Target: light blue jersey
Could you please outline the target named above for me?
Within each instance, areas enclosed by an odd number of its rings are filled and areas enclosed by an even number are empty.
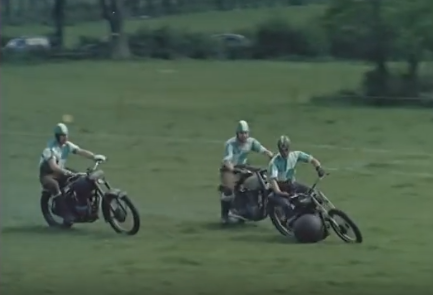
[[[252,151],[259,153],[264,153],[265,149],[258,140],[251,137],[249,137],[245,143],[240,143],[235,136],[228,140],[225,144],[225,150],[224,155],[223,162],[229,162],[235,165],[241,165],[247,163],[247,158],[248,154]]]
[[[62,168],[64,168],[68,157],[71,153],[76,153],[79,147],[68,140],[63,146],[59,146],[56,140],[51,140],[53,141],[49,141],[46,147],[43,151],[40,158],[39,167],[41,174],[48,174],[52,173],[51,169],[48,164],[49,160],[54,158],[57,164]]]
[[[268,175],[269,179],[274,179],[281,182],[290,181],[292,182],[295,181],[295,177],[296,165],[300,162],[309,163],[313,157],[310,155],[300,151],[289,152],[287,159],[283,157],[279,154],[275,155],[272,159],[269,164],[268,171]]]

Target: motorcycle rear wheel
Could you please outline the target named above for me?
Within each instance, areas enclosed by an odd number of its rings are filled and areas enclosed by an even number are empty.
[[[40,199],[40,203],[42,214],[45,220],[50,227],[66,229],[72,227],[73,223],[67,222],[64,220],[61,222],[57,221],[54,217],[55,214],[52,211],[52,204],[50,204],[50,201],[54,201],[55,200],[51,194],[47,192],[43,192]]]

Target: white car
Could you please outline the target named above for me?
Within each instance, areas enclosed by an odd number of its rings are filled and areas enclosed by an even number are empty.
[[[21,51],[35,49],[35,48],[39,49],[43,49],[47,50],[51,49],[51,46],[50,41],[47,37],[39,36],[31,36],[33,37],[25,36],[21,36],[23,37],[15,38],[13,39],[8,42],[4,48],[4,49],[14,51]]]

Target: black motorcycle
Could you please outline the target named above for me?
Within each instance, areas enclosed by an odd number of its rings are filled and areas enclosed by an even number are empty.
[[[317,185],[324,178],[320,176],[305,194],[300,193],[294,194],[291,198],[294,207],[294,215],[289,217],[284,214],[285,210],[271,198],[272,191],[269,187],[267,180],[267,169],[258,169],[250,170],[241,166],[235,169],[233,173],[240,174],[240,178],[235,187],[235,197],[232,203],[231,216],[237,218],[240,222],[251,221],[261,221],[269,216],[273,225],[283,236],[293,236],[292,227],[296,220],[304,214],[314,214],[319,216],[323,222],[325,231],[324,236],[324,240],[329,234],[328,228],[332,228],[339,237],[347,243],[362,243],[363,239],[361,232],[353,220],[344,212],[336,208],[324,194],[316,189]],[[245,181],[251,177],[255,177],[252,179],[257,182],[259,186],[254,186],[254,190],[245,188]],[[349,234],[351,228],[355,236],[353,239]],[[340,218],[342,222],[335,220]]]
[[[270,207],[270,218],[273,224],[280,233],[285,236],[293,236],[292,227],[298,218],[305,214],[313,214],[319,216],[324,226],[324,240],[329,234],[329,228],[332,228],[340,239],[347,243],[362,243],[363,237],[360,230],[354,221],[343,211],[336,208],[324,194],[316,189],[317,185],[324,177],[319,177],[306,193],[299,193],[291,197],[291,202],[295,207],[293,216],[287,217],[281,207],[275,206]],[[354,237],[349,236],[350,228],[354,234]],[[340,222],[336,221],[339,219],[341,220]]]
[[[241,166],[236,167],[233,173],[241,175],[235,186],[235,196],[231,208],[230,215],[235,218],[240,222],[250,221],[257,222],[266,219],[268,216],[268,205],[269,201],[268,199],[269,191],[266,184],[267,170],[265,169],[248,169]],[[245,183],[247,180],[253,182],[254,184],[252,189]]]
[[[99,219],[99,207],[101,209],[104,220],[118,233],[130,235],[134,235],[140,230],[140,217],[137,209],[129,198],[126,193],[118,189],[113,189],[106,179],[103,170],[97,170],[102,161],[97,161],[93,167],[88,169],[85,173],[77,173],[67,179],[62,189],[62,196],[54,198],[49,191],[43,190],[41,195],[40,204],[43,216],[50,227],[69,228],[75,223],[92,223]],[[62,206],[58,202],[65,202],[69,210],[74,216],[74,222],[66,222],[63,218]],[[132,215],[133,224],[129,230],[124,228],[120,225],[125,223],[128,215],[128,207]],[[56,221],[55,216],[60,217],[61,221]],[[83,202],[87,203],[83,206]]]

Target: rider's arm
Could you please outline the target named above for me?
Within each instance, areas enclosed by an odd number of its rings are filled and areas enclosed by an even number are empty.
[[[68,142],[68,143],[70,150],[73,154],[76,154],[80,156],[84,157],[88,159],[94,159],[95,155],[95,154],[90,151],[83,149],[80,148],[80,147],[69,141]]]
[[[55,158],[51,158],[48,162],[49,166],[53,172],[59,174],[64,175],[68,173],[66,170],[59,167],[54,159]]]
[[[231,171],[234,169],[234,165],[232,164],[233,154],[233,147],[231,144],[227,143],[226,142],[224,156],[223,160],[223,164],[227,169]]]
[[[79,149],[76,150],[75,153],[76,154],[89,159],[94,159],[95,156],[94,153],[91,152],[87,150],[79,148]]]
[[[316,169],[319,167],[321,167],[321,164],[317,159],[310,155],[306,153],[299,151],[296,152],[298,156],[297,159],[298,162],[311,163]]]
[[[252,150],[259,153],[264,154],[270,158],[274,157],[273,156],[273,153],[263,146],[258,140],[254,139],[253,138],[252,145]]]
[[[280,188],[276,180],[277,179],[270,179],[269,182],[270,186],[272,190],[275,194],[279,195],[283,194],[283,193]]]
[[[268,174],[269,184],[273,192],[278,195],[282,195],[284,194],[281,190],[279,186],[277,181],[278,175],[278,168],[274,161],[275,161],[275,158],[271,160],[271,161],[268,168]]]
[[[316,158],[312,157],[310,161],[312,165],[316,168],[321,167],[321,164]]]
[[[68,173],[68,171],[64,169],[61,168],[56,162],[52,152],[49,148],[47,148],[43,151],[42,155],[45,161],[46,161],[53,172],[59,174],[64,175]]]

